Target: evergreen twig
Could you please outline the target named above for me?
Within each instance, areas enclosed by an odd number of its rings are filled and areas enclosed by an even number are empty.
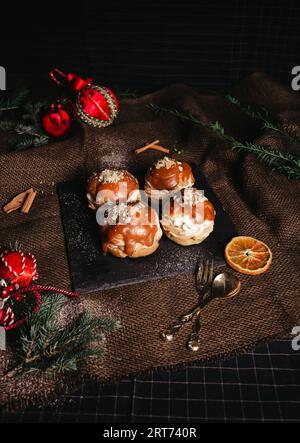
[[[13,110],[19,109],[23,104],[29,95],[30,91],[26,89],[25,89],[14,92],[13,94],[5,94],[1,96],[0,97],[0,112],[8,111]]]
[[[134,98],[134,99],[139,97],[140,96],[138,92],[138,91],[128,89],[126,90],[125,91],[120,93],[120,95],[123,99]]]
[[[22,244],[17,240],[14,242],[10,242],[9,247],[11,251],[20,251],[22,248]]]
[[[110,318],[95,318],[86,312],[82,313],[79,317],[68,326],[64,328],[57,326],[57,316],[66,303],[65,297],[59,294],[54,296],[44,298],[40,310],[36,313],[31,315],[27,324],[21,328],[16,350],[17,360],[16,366],[8,371],[5,376],[9,378],[20,376],[37,371],[47,371],[53,373],[63,373],[76,371],[83,363],[92,358],[102,358],[105,351],[105,334],[117,330],[120,326],[118,322]]]
[[[16,150],[21,150],[26,148],[43,146],[49,142],[50,138],[49,136],[45,134],[41,125],[41,115],[48,105],[47,100],[42,100],[35,102],[26,102],[30,91],[24,90],[4,97],[0,97],[0,116],[7,111],[19,109],[22,113],[22,117],[15,120],[11,118],[8,118],[0,120],[0,129],[3,131],[15,134],[9,139],[10,146]]]
[[[232,149],[241,152],[246,152],[254,154],[259,160],[269,166],[272,170],[276,170],[291,179],[300,179],[300,158],[290,153],[268,148],[267,147],[247,142],[243,143],[237,140],[233,137],[225,133],[225,129],[218,121],[212,124],[206,124],[197,119],[196,117],[189,113],[180,112],[179,110],[161,107],[154,104],[150,104],[147,106],[157,113],[162,112],[166,112],[183,120],[189,121],[196,125],[209,130],[231,143]]]
[[[24,120],[29,122],[37,129],[41,129],[40,120],[40,114],[44,111],[45,111],[49,103],[45,100],[39,100],[41,101],[26,103],[23,107],[23,118]]]
[[[285,131],[274,122],[268,110],[264,107],[256,108],[250,105],[241,103],[236,97],[230,95],[226,95],[225,98],[232,104],[236,106],[244,113],[249,116],[262,122],[262,129],[268,129],[278,133],[283,137],[287,139],[289,142],[295,146],[300,147],[300,140]]]

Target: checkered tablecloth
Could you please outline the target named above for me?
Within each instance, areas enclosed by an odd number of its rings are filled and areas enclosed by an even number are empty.
[[[0,422],[66,422],[115,423],[119,422],[134,423],[171,423],[180,422],[185,423],[216,422],[249,422],[253,421],[300,422],[300,353],[292,350],[290,340],[281,340],[258,348],[254,353],[249,353],[226,361],[190,367],[176,371],[172,370],[155,372],[149,377],[136,377],[122,381],[113,385],[102,385],[87,384],[74,394],[66,396],[45,408],[34,408],[17,414],[1,415]]]

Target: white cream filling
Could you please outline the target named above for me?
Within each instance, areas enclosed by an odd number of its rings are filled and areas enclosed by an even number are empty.
[[[187,216],[177,217],[171,221],[163,220],[162,223],[165,228],[170,229],[173,233],[177,231],[179,235],[179,233],[187,236],[188,237],[196,236],[200,236],[210,229],[210,227],[213,227],[214,223],[212,220],[206,220],[201,223],[194,223],[190,216],[186,215]]]

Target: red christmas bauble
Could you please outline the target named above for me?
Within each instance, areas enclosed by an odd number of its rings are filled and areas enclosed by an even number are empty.
[[[0,254],[0,277],[1,287],[4,288],[2,292],[2,296],[5,295],[5,286],[16,285],[21,288],[28,286],[34,281],[38,279],[37,263],[35,257],[30,253],[24,253],[20,251],[2,250]]]
[[[110,125],[117,116],[118,112],[118,102],[114,93],[107,88],[96,85],[88,85],[80,90],[77,101],[77,115],[83,122],[95,127],[105,127]]]
[[[50,135],[54,137],[62,137],[66,135],[70,131],[71,125],[71,118],[68,112],[64,109],[60,103],[56,104],[51,104],[50,108],[43,118],[42,124],[45,131]]]

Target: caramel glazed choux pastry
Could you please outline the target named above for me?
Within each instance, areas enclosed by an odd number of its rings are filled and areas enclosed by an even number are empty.
[[[140,200],[139,182],[132,174],[125,170],[107,169],[97,173],[93,173],[88,180],[87,189],[87,196],[90,209],[96,210],[105,203],[110,201],[115,203],[124,202],[132,202]]]
[[[122,258],[128,257],[135,258],[147,256],[155,252],[159,245],[159,241],[162,236],[162,232],[159,221],[159,217],[155,210],[140,200],[139,202],[114,204],[108,203],[101,208],[96,215],[99,216],[99,211],[102,211],[104,216],[104,222],[100,223],[98,218],[98,224],[103,224],[100,228],[102,244],[102,249],[105,254],[109,253],[117,257]]]
[[[156,162],[148,171],[145,178],[145,191],[148,196],[149,197],[155,200],[161,200],[171,194],[194,185],[195,181],[191,168],[186,162],[181,162],[165,156],[165,157]]]
[[[210,234],[213,230],[214,226],[215,212],[214,208],[211,202],[204,196],[203,192],[194,188],[190,188],[182,191],[164,205],[163,209],[161,223],[164,232],[166,236],[176,243],[183,246],[187,246],[203,242]]]

